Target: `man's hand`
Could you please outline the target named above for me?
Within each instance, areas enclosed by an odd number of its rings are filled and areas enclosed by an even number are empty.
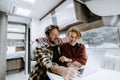
[[[59,61],[63,62],[61,63],[66,62],[72,62],[72,60],[64,56],[61,56],[59,59]]]
[[[73,79],[77,76],[78,72],[78,71],[73,68],[66,68],[66,71],[64,68],[62,71],[63,74],[62,75],[64,79],[65,80],[75,80]]]
[[[52,72],[53,72],[60,75],[65,79],[63,80],[74,80],[74,79],[77,75],[78,74],[78,70],[77,70],[74,68],[67,67],[59,66],[55,66],[52,68]]]

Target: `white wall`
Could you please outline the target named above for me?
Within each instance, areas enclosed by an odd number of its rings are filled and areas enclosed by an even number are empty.
[[[41,32],[42,36],[46,35],[44,34],[45,28],[51,24],[53,24],[51,16],[51,14],[47,15],[44,19],[41,20],[41,25],[40,25],[42,29],[41,31],[43,32]]]
[[[31,41],[33,41],[37,38],[41,36],[41,29],[43,28],[40,28],[40,20],[36,18],[33,18],[31,24]]]
[[[0,11],[0,66],[1,64],[0,69],[0,80],[5,80],[6,70],[6,58],[7,44],[7,17],[6,13]]]
[[[36,38],[43,37],[45,36],[44,32],[46,27],[51,24],[52,24],[52,19],[50,13],[49,15],[45,17],[45,18],[40,21],[39,18],[33,18],[31,24],[31,39],[33,42]]]

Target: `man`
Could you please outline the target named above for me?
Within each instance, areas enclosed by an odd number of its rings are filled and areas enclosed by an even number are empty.
[[[58,26],[54,25],[51,25],[47,27],[45,31],[45,34],[48,40],[46,44],[47,45],[45,45],[41,47],[36,48],[35,53],[37,61],[37,63],[34,68],[31,74],[30,75],[30,80],[49,80],[49,79],[46,74],[46,71],[49,71],[57,74],[62,76],[65,80],[73,80],[73,78],[77,75],[77,71],[72,68],[69,68],[57,65],[59,64],[60,49],[59,44],[58,38],[59,40],[59,30]]]

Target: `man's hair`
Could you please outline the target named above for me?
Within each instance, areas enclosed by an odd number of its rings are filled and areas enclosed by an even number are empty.
[[[83,36],[82,35],[79,29],[74,27],[70,27],[72,28],[68,29],[66,34],[68,37],[70,31],[71,32],[75,32],[77,35],[78,40],[79,39]]]
[[[52,30],[57,29],[59,32],[59,27],[56,25],[48,25],[50,26],[46,27],[45,32],[45,34],[49,35]]]

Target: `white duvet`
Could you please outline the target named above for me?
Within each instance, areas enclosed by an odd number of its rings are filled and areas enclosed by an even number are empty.
[[[10,59],[19,58],[23,58],[25,61],[25,51],[19,51],[17,52],[7,52],[6,57],[6,59]]]

